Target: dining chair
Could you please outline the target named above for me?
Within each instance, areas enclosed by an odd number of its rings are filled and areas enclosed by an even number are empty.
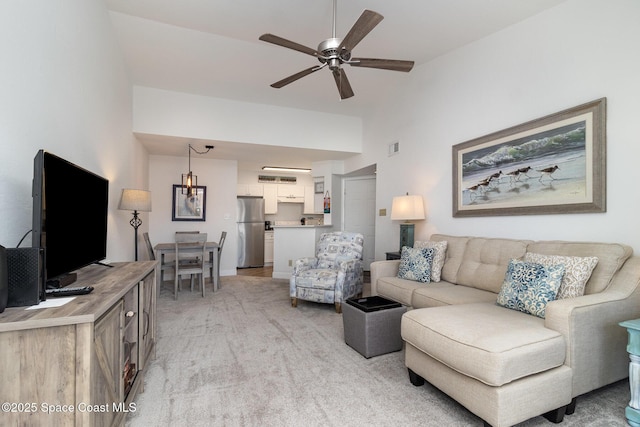
[[[144,231],[143,236],[147,250],[149,259],[152,260],[156,260],[155,252],[154,251],[153,246],[150,240],[149,233]],[[162,284],[164,281],[164,274],[165,270],[172,270],[174,267],[174,262],[170,261],[160,260],[160,266],[159,264],[160,274],[160,283]]]
[[[174,299],[177,299],[178,287],[180,283],[180,278],[184,275],[189,275],[191,280],[191,289],[193,289],[194,277],[198,275],[203,298],[205,294],[204,272],[205,274],[205,255],[206,249],[207,233],[175,233],[175,268]],[[193,258],[193,254],[198,254],[197,258]],[[185,259],[190,260],[187,262],[180,262]]]
[[[148,232],[144,232],[143,234],[143,238],[145,242],[148,254],[149,259],[152,260],[156,260],[155,255],[152,244],[151,243]]]
[[[181,262],[184,263],[198,262],[198,256],[191,258],[186,258],[181,259]],[[197,230],[191,230],[189,231],[177,231],[174,233],[179,234],[197,234],[201,232]]]
[[[218,289],[220,286],[220,268],[221,256],[225,240],[226,240],[227,232],[223,231],[221,235],[220,239],[218,243],[217,264],[216,275],[217,279]]]

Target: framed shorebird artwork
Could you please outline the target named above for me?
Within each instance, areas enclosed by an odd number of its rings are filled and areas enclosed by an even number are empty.
[[[453,146],[453,217],[512,215],[606,212],[606,98],[597,100],[507,129]]]

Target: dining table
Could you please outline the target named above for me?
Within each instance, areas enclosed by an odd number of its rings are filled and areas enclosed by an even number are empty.
[[[174,260],[166,261],[164,256],[175,254],[176,248],[175,242],[169,243],[159,243],[155,245],[154,249],[156,253],[156,258],[160,261],[158,265],[161,274],[156,274],[157,280],[157,288],[159,292],[161,286],[164,281],[164,270],[167,269],[175,270]],[[218,242],[206,242],[205,250],[208,254],[208,259],[205,264],[209,271],[214,291],[219,290],[219,273],[218,256],[219,246]],[[180,247],[180,252],[201,252],[201,246],[196,243],[183,243]]]

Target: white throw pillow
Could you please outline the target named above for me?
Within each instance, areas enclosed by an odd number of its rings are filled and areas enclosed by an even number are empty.
[[[551,255],[546,255],[526,252],[524,261],[538,263],[547,266],[561,264],[565,266],[565,273],[560,288],[558,292],[557,299],[574,298],[584,294],[586,284],[598,262],[598,257],[584,257]]]
[[[434,249],[434,254],[432,263],[431,274],[431,282],[439,282],[441,279],[441,272],[445,261],[447,245],[448,241],[414,241],[414,248],[429,248]]]

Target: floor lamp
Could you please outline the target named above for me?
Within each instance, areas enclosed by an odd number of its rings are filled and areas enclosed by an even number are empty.
[[[400,247],[399,252],[402,252],[402,247],[404,246],[413,247],[414,241],[414,224],[408,222],[410,221],[417,220],[424,220],[425,216],[424,205],[422,196],[418,195],[408,195],[408,192],[407,195],[394,197],[393,199],[391,211],[391,220],[404,220],[405,222],[400,225]]]
[[[134,228],[134,237],[135,261],[138,261],[138,228],[142,223],[141,219],[138,216],[138,212],[151,212],[151,191],[132,189],[124,189],[123,188],[119,206],[119,210],[126,210],[133,211],[133,217],[130,221],[131,226]]]

